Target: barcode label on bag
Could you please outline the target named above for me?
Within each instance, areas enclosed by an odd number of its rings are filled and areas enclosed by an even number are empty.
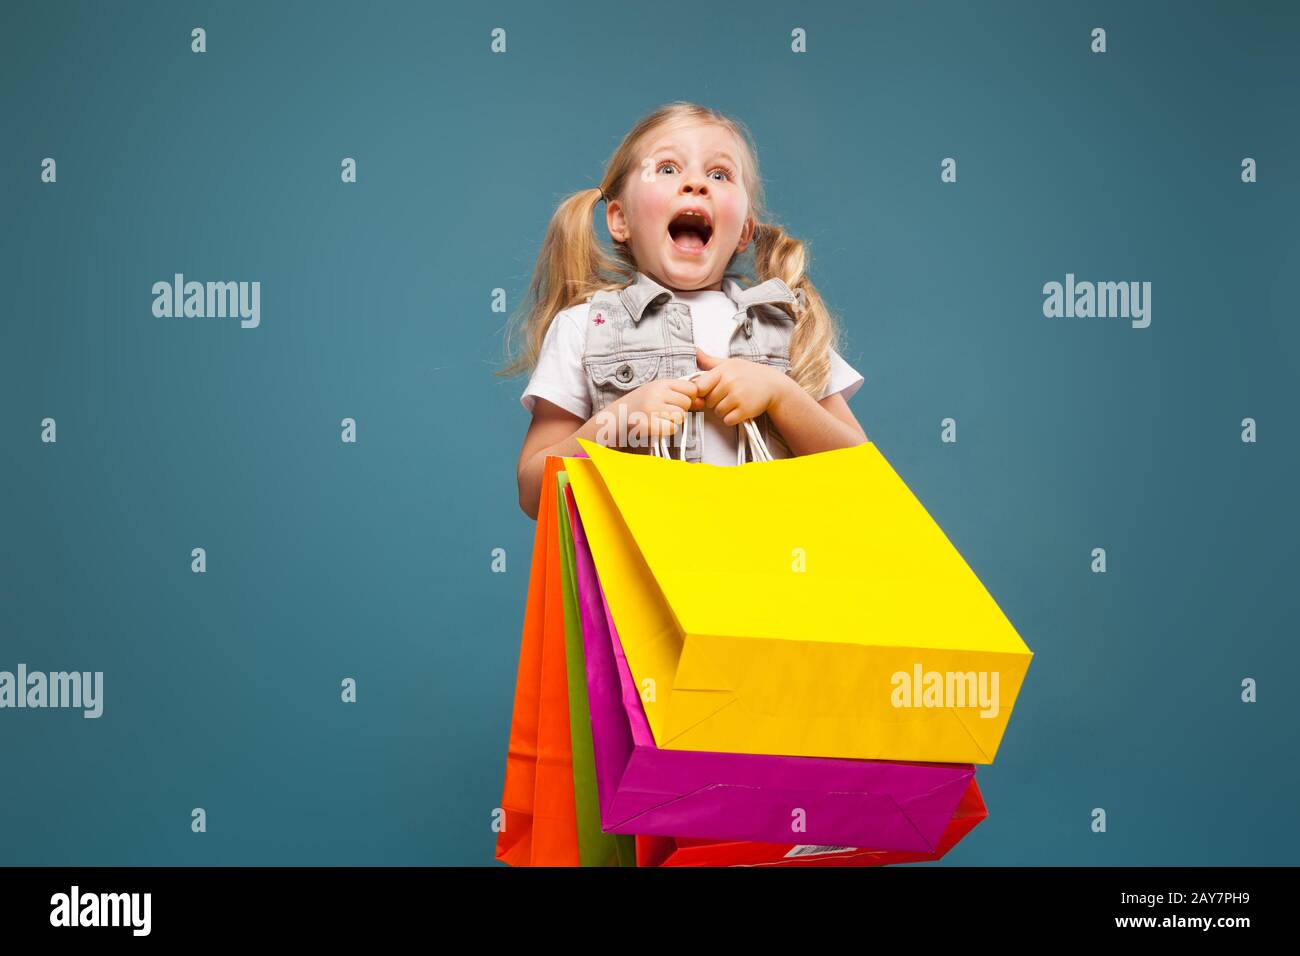
[[[828,846],[808,845],[797,845],[784,856],[787,858],[826,854],[852,852],[857,848],[851,847]]]

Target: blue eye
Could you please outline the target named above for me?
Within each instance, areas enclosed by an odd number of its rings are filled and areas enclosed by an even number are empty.
[[[733,177],[731,170],[726,167],[716,167],[708,174],[712,177],[716,173],[723,173],[723,179],[718,181],[731,181]],[[662,173],[665,168],[677,169],[676,164],[670,161],[663,161],[656,168],[656,173]]]

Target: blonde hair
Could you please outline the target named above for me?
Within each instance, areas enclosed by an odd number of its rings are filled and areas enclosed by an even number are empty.
[[[629,177],[640,169],[640,146],[654,131],[676,122],[694,120],[715,124],[733,133],[742,152],[740,166],[756,228],[749,251],[731,258],[725,276],[761,282],[776,276],[797,293],[801,290],[807,305],[791,312],[796,322],[790,341],[790,376],[814,398],[820,398],[830,378],[830,353],[838,338],[837,324],[806,273],[808,256],[805,245],[767,217],[754,142],[744,124],[710,108],[680,101],[664,105],[643,118],[629,131],[611,158],[600,187],[573,193],[562,200],[548,225],[527,295],[508,322],[505,338],[507,364],[496,374],[509,377],[534,368],[548,327],[559,311],[587,300],[596,291],[621,289],[635,281],[637,266],[626,244],[616,241],[611,256],[597,237],[592,214],[603,193],[614,200],[622,196]],[[745,259],[753,259],[750,269],[744,269]]]

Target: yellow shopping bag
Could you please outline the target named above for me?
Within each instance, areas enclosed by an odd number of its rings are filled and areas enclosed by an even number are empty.
[[[580,439],[589,457],[564,460],[604,591],[657,745],[665,749],[938,762],[992,763],[1032,656],[1010,622],[932,518],[872,443],[800,457],[729,467],[628,453]]]

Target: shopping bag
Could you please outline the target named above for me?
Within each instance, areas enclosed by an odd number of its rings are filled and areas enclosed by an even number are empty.
[[[956,549],[873,444],[731,467],[627,453],[580,439],[589,457],[564,461],[591,549],[655,742],[662,749],[980,764],[993,761],[1032,655],[1009,621]]]
[[[567,487],[567,473],[556,474],[562,599],[564,611],[564,635],[575,808],[580,862],[582,866],[635,866],[635,848],[632,836],[602,832],[597,788],[583,643],[583,626],[580,614],[576,579],[571,494]]]
[[[563,458],[550,455],[545,462],[533,550],[502,801],[504,827],[498,835],[495,858],[513,866],[578,866],[579,862],[565,650],[556,476],[563,468]]]
[[[569,491],[567,498],[574,547],[591,727],[602,823],[607,832],[725,840],[785,842],[795,833],[803,843],[933,852],[943,839],[947,826],[975,773],[972,764],[933,764],[663,750],[656,748],[598,581],[581,518]]]
[[[636,841],[638,867],[771,866],[864,867],[940,860],[954,846],[987,817],[987,810],[976,782],[972,779],[945,831],[942,839],[932,852],[885,851],[832,845],[749,843],[678,839],[656,836],[637,836]]]

